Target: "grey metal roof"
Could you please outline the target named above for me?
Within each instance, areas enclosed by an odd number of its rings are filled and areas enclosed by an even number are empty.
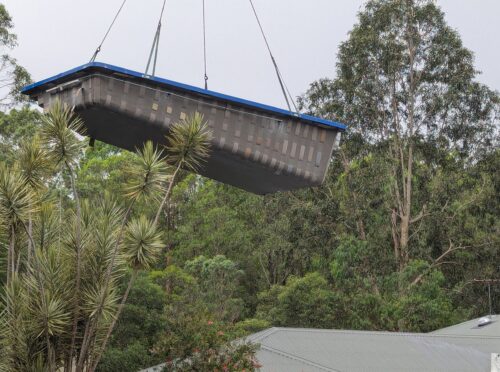
[[[500,333],[484,334],[428,334],[327,330],[288,328],[271,328],[248,337],[248,340],[262,345],[257,356],[263,366],[261,370],[266,372],[338,371],[372,371],[397,372],[410,371],[472,371],[490,371],[491,354],[500,352]],[[477,324],[477,320],[455,326],[458,333],[462,329],[467,332],[472,324]]]
[[[249,336],[245,340],[261,345],[256,357],[262,365],[261,372],[425,372],[474,372],[491,372],[491,354],[500,352],[500,317],[492,316],[493,322],[483,327],[477,327],[479,318],[426,334],[387,332],[309,329],[297,328],[270,328]],[[159,365],[140,372],[151,372],[158,371]]]
[[[483,337],[491,336],[494,337],[500,337],[500,317],[495,315],[490,317],[491,323],[483,326],[479,326],[479,319],[475,319],[445,328],[434,331],[430,334],[441,335],[465,335]]]

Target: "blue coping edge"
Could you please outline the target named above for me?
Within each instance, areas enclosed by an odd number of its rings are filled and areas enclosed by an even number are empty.
[[[155,77],[151,77],[139,72],[134,71],[108,64],[99,62],[92,62],[77,67],[51,77],[29,85],[22,89],[21,93],[28,95],[38,90],[42,90],[45,85],[67,77],[73,74],[94,68],[101,69],[110,72],[114,72],[122,74],[167,86],[174,87],[184,91],[196,93],[226,101],[242,105],[292,118],[299,118],[303,121],[314,124],[318,124],[338,130],[343,131],[347,129],[346,125],[336,122],[303,114],[298,115],[287,110],[228,95],[173,81],[166,79]]]

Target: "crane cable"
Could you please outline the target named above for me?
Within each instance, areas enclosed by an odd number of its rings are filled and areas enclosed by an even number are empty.
[[[297,114],[299,111],[291,94],[284,80],[274,56],[272,53],[270,46],[252,0],[249,0],[251,6],[265,43],[275,70],[279,83],[287,105],[290,112],[292,112],[291,102]],[[153,41],[144,75],[147,76],[152,62],[153,61],[151,77],[155,76],[162,23],[162,19],[166,4],[166,0],[163,0],[162,7],[155,35]],[[208,89],[207,60],[206,33],[206,19],[205,0],[202,0],[203,12],[203,43],[204,65],[204,83],[205,89]],[[123,0],[119,8],[105,34],[90,60],[90,62],[94,62],[117,19],[128,0]]]
[[[144,75],[149,76],[148,74],[152,59],[153,59],[152,72],[151,77],[154,77],[155,75],[157,61],[159,44],[161,30],[162,24],[162,19],[166,3],[166,0],[164,0],[163,3],[158,23],[157,28],[153,41]],[[154,60],[153,58],[154,55]]]
[[[289,90],[278,67],[277,63],[273,55],[268,41],[259,18],[255,7],[252,0],[249,0],[251,6],[259,27],[267,48],[271,58],[271,60],[274,66],[279,83],[286,102],[288,107],[289,111],[292,112],[292,107],[291,109],[290,101],[291,101],[297,114],[299,113],[299,111]]]
[[[203,14],[203,42],[204,62],[204,82],[205,90],[209,89],[208,88],[208,84],[207,65],[207,57],[206,36],[206,19],[205,4],[205,0],[202,0]]]
[[[104,36],[94,53],[90,60],[90,63],[94,62],[97,56],[101,50],[101,48],[104,42],[109,34],[111,30],[122,10],[127,0],[123,0],[123,1],[116,14],[113,20],[107,30]]]

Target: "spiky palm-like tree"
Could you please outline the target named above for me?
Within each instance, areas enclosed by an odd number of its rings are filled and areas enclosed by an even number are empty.
[[[77,326],[79,315],[79,304],[81,272],[81,226],[80,222],[81,218],[81,208],[79,195],[76,188],[74,168],[82,152],[83,146],[76,134],[78,132],[83,132],[83,122],[73,112],[69,107],[57,100],[52,106],[49,112],[42,117],[41,137],[46,147],[56,166],[62,166],[66,168],[70,178],[72,192],[75,202],[77,215],[75,227],[76,233],[76,248],[77,252],[76,269],[76,286],[74,294],[73,328],[71,345],[68,354],[68,358],[72,357],[77,331]]]
[[[141,150],[138,151],[138,157],[128,170],[129,180],[125,188],[125,195],[129,200],[129,204],[125,213],[115,241],[111,258],[108,264],[104,280],[104,288],[108,287],[112,279],[112,273],[115,266],[115,260],[121,245],[124,232],[133,207],[137,200],[144,199],[155,199],[160,191],[162,185],[167,177],[167,173],[168,168],[163,160],[162,152],[157,149],[153,146],[152,142],[148,141]],[[108,297],[108,292],[104,290],[98,293],[99,300],[95,310],[95,314],[89,327],[86,329],[77,365],[77,371],[83,370],[86,355],[91,346],[91,341],[95,336],[98,321],[104,309],[105,302]],[[101,351],[90,364],[95,369],[104,349],[102,346]],[[111,333],[116,322],[112,322],[108,332]],[[109,336],[101,343],[105,345]]]
[[[185,119],[172,125],[169,135],[167,137],[167,145],[165,146],[168,156],[168,162],[175,168],[167,188],[156,214],[154,221],[157,224],[164,207],[171,194],[177,176],[181,168],[191,171],[197,171],[209,155],[211,138],[212,136],[207,124],[204,120],[202,115],[196,112],[194,115],[190,115]]]
[[[42,118],[43,123],[40,134],[43,142],[53,158],[56,165],[64,165],[70,167],[76,166],[84,145],[77,135],[77,133],[84,133],[84,126],[82,120],[74,114],[73,110],[58,100],[51,106],[51,109]]]
[[[170,195],[177,173],[181,167],[190,170],[196,169],[207,155],[209,135],[200,116],[175,124],[169,139],[168,151],[161,151],[148,142],[137,153],[137,157],[127,170],[128,182],[124,189],[125,205],[119,205],[116,200],[108,195],[103,195],[91,200],[80,200],[75,180],[75,172],[84,144],[74,131],[82,132],[82,123],[68,107],[57,102],[44,117],[40,136],[20,145],[20,155],[12,168],[0,163],[0,234],[9,237],[8,279],[0,303],[0,371],[95,371],[139,270],[150,268],[164,246],[157,222],[141,215],[130,219],[134,214],[133,207],[137,201],[156,202],[163,193],[163,205]],[[57,208],[46,186],[55,171],[64,173],[70,179],[72,196],[67,202],[75,207],[65,211],[63,219],[55,216]],[[128,270],[131,274],[126,291],[120,296],[118,284]],[[27,245],[31,258],[26,266],[19,264]],[[24,234],[18,239],[18,231]]]
[[[98,363],[104,352],[113,330],[127,300],[133,284],[140,270],[147,270],[155,263],[159,256],[164,245],[161,232],[157,228],[155,224],[144,216],[134,219],[127,225],[123,245],[123,251],[129,266],[132,270],[128,284],[124,294],[107,332],[94,363],[93,368],[96,368]]]
[[[51,170],[52,164],[48,151],[42,143],[39,137],[36,136],[31,139],[22,141],[18,151],[18,165],[21,173],[24,177],[26,183],[33,193],[37,194],[41,192],[45,189],[45,181]],[[31,212],[30,210],[28,221],[28,228],[27,265],[31,265],[33,230],[33,221]]]
[[[17,258],[19,254],[16,250],[16,232],[19,227],[27,229],[25,222],[30,215],[35,212],[35,197],[28,185],[26,178],[20,173],[18,169],[7,168],[4,164],[0,164],[0,215],[1,213],[0,221],[7,232],[9,237],[8,253],[7,258],[7,284],[9,284],[12,277],[18,269],[19,266]]]

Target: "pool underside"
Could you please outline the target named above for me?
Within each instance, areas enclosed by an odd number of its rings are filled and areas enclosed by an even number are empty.
[[[212,146],[209,159],[198,172],[202,175],[216,180],[260,195],[317,185],[309,180],[282,172],[276,170],[238,154],[234,154],[227,150],[223,150]],[[100,141],[125,149],[133,151],[140,145],[149,140],[158,145],[166,144],[165,136],[169,133],[167,129],[156,124],[112,110],[105,106],[93,105],[85,107],[77,107],[76,112],[84,121],[86,128],[85,134]]]

